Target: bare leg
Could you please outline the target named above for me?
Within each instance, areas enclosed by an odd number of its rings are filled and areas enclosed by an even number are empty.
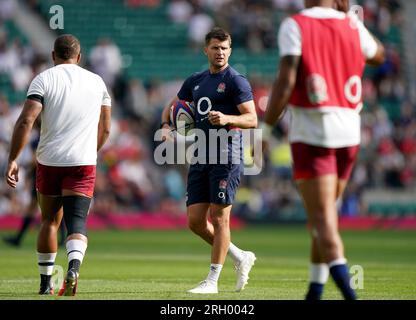
[[[298,184],[305,206],[310,224],[317,236],[317,245],[319,253],[324,262],[328,264],[330,273],[345,299],[356,299],[356,295],[354,291],[350,286],[350,281],[347,264],[344,255],[344,251],[343,244],[338,229],[338,217],[336,205],[337,197],[341,195],[346,184],[341,182],[340,184],[336,175],[328,175],[309,180],[300,181]]]
[[[311,221],[310,223],[308,223],[309,230],[311,234],[311,252],[310,254],[311,258],[311,262],[316,264],[320,263],[324,263],[324,260],[319,250],[318,240],[316,231],[315,230],[311,225]],[[348,181],[346,180],[341,180],[339,179],[338,181],[336,198],[337,200],[341,199],[341,198],[346,187]],[[300,184],[303,181],[299,181]]]
[[[214,238],[214,228],[211,222],[208,221],[208,212],[210,205],[209,203],[200,203],[191,205],[187,209],[188,221],[188,225],[189,229],[199,236],[209,244],[213,246]]]
[[[343,246],[338,230],[338,219],[336,207],[337,190],[338,186],[338,178],[334,175],[325,175],[327,176],[318,177],[314,179],[299,181],[298,186],[303,199],[308,216],[308,220],[312,229],[315,230],[317,237],[314,244],[319,248],[315,252],[314,258],[322,257],[319,260],[327,263],[334,260],[344,257]]]
[[[58,248],[57,241],[57,231],[61,222],[63,214],[61,197],[56,197],[46,196],[38,193],[38,200],[42,215],[41,218],[41,225],[38,237],[37,245],[37,249],[39,253],[48,253],[57,252]]]
[[[38,193],[38,200],[42,215],[41,218],[41,225],[37,241],[38,263],[39,270],[41,281],[39,294],[54,294],[53,287],[51,279],[55,259],[58,248],[57,239],[57,233],[63,214],[61,197],[59,196],[54,197],[50,196],[46,196]]]
[[[336,199],[338,200],[342,198],[344,192],[348,182],[347,180],[339,179],[338,180],[337,190]]]
[[[214,264],[219,264],[223,265],[230,245],[230,227],[229,222],[232,205],[223,205],[211,204],[210,209],[210,214],[212,222],[214,229],[214,237],[211,261]]]

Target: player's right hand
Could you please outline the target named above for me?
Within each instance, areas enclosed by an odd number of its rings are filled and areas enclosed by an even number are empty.
[[[162,138],[161,136],[162,141],[174,141],[174,140],[171,133],[171,129],[169,125],[168,124],[164,124],[161,129],[162,131]]]
[[[262,140],[262,149],[263,155],[268,154],[269,152],[269,142],[266,140]]]
[[[257,141],[257,143],[261,143],[261,148],[262,154],[267,154],[269,151],[269,145],[268,141],[264,140],[260,140],[262,141]],[[254,148],[251,149],[251,154],[254,158],[255,155],[254,152]]]
[[[257,167],[262,167],[263,165],[264,160],[264,156],[268,154],[269,150],[269,144],[267,140],[261,140],[255,141],[255,144],[261,144],[261,148],[260,153],[256,153],[254,149],[254,145],[251,149],[251,155],[253,159],[254,163]]]
[[[16,162],[17,161],[10,161],[8,164],[7,170],[6,173],[6,180],[8,185],[13,188],[17,188],[16,187],[18,180],[18,176],[19,168]]]

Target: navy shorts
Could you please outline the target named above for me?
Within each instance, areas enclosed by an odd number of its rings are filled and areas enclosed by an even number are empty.
[[[243,166],[239,164],[196,164],[190,166],[187,185],[187,196],[186,205],[189,206],[193,204],[200,203],[231,204],[233,203],[238,186],[240,182],[240,178]]]

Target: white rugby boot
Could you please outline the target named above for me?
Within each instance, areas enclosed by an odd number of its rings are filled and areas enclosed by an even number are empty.
[[[207,280],[203,280],[205,281],[200,282],[198,286],[192,289],[187,291],[188,293],[203,294],[216,294],[218,293],[218,289],[217,284],[212,281]]]
[[[256,259],[256,257],[254,253],[249,251],[244,251],[243,254],[243,259],[239,262],[238,262],[234,265],[237,274],[236,291],[239,292],[243,290],[248,282],[249,276],[249,274],[253,266]]]

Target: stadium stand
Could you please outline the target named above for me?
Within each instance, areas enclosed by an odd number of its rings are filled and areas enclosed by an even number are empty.
[[[173,78],[184,78],[190,74],[205,67],[206,60],[201,51],[197,54],[188,45],[188,39],[187,24],[171,22],[168,16],[168,1],[161,1],[159,6],[153,7],[131,7],[120,1],[108,1],[100,0],[94,1],[85,6],[81,12],[79,8],[79,2],[70,0],[64,2],[65,18],[65,29],[79,36],[83,43],[84,48],[88,53],[95,45],[98,38],[112,38],[117,44],[123,53],[123,60],[127,75],[131,77],[137,77],[143,79],[157,78],[163,80],[169,80]],[[235,52],[234,64],[241,64],[245,66],[248,73],[257,72],[262,74],[271,75],[275,70],[275,65],[270,63],[276,55],[276,50],[253,54],[243,49]],[[49,8],[56,2],[51,0],[39,1],[41,13],[47,18],[49,14]]]

